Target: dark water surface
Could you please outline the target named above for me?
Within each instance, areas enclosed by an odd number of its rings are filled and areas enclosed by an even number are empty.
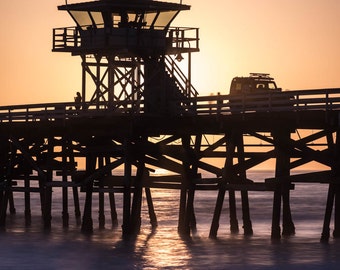
[[[6,229],[0,233],[0,269],[340,269],[340,240],[330,239],[329,243],[320,243],[320,238],[327,195],[327,185],[315,184],[304,185],[299,184],[291,194],[292,213],[297,235],[271,242],[270,235],[271,231],[272,193],[250,192],[249,196],[254,235],[246,238],[242,231],[242,213],[238,213],[240,233],[235,235],[229,232],[228,196],[226,196],[217,239],[213,240],[208,238],[216,197],[216,191],[198,191],[195,198],[195,210],[197,221],[197,233],[190,238],[182,239],[177,232],[179,192],[170,190],[152,190],[154,204],[159,226],[154,230],[150,227],[146,201],[143,201],[142,224],[141,233],[134,239],[125,240],[121,239],[121,210],[122,198],[120,194],[116,194],[119,223],[118,228],[111,228],[110,214],[107,206],[106,213],[106,229],[98,230],[98,215],[96,207],[93,212],[94,230],[93,235],[87,236],[81,233],[73,214],[72,204],[70,202],[70,226],[66,229],[62,228],[61,211],[61,191],[55,190],[53,196],[52,231],[44,232],[41,219],[38,196],[32,195],[32,225],[27,229],[24,224],[23,199],[16,199],[17,215],[8,215]],[[268,172],[253,172],[250,178],[262,179],[268,176]],[[98,203],[97,196],[94,196],[94,203]],[[241,207],[238,195],[238,208]]]

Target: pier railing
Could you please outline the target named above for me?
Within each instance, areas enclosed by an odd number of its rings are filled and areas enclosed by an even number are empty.
[[[322,89],[300,90],[277,92],[271,92],[247,95],[240,95],[236,96],[228,95],[200,96],[192,100],[193,105],[197,114],[229,114],[248,113],[263,112],[286,111],[322,110],[340,110],[340,88],[331,88],[327,89]]]
[[[277,92],[239,96],[224,95],[206,96],[200,96],[193,98],[173,101],[176,102],[186,104],[185,110],[178,110],[178,115],[182,115],[186,113],[193,115],[220,114],[229,115],[233,114],[265,112],[284,111],[298,111],[315,110],[340,111],[340,88],[333,88],[331,89],[323,89],[292,91]],[[76,110],[74,102],[52,103],[22,105],[4,106],[0,106],[0,122],[26,122],[47,120],[52,121],[59,119],[66,119],[82,117],[91,117],[130,114],[145,114],[144,110],[143,101],[136,106],[135,101],[125,101],[122,107],[122,102],[112,103],[106,103],[94,104],[86,103],[82,104],[83,108]]]

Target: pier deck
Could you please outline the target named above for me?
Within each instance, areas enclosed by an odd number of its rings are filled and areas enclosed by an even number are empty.
[[[179,233],[189,234],[194,222],[194,190],[217,190],[216,207],[210,233],[210,237],[216,237],[224,196],[228,192],[232,231],[238,231],[235,203],[235,192],[240,190],[242,197],[243,220],[245,233],[252,233],[247,191],[273,191],[273,214],[272,237],[277,238],[281,235],[280,220],[282,207],[283,229],[282,234],[291,234],[295,232],[290,212],[289,192],[294,189],[294,182],[317,182],[329,184],[329,192],[322,235],[323,241],[329,238],[329,227],[334,200],[338,194],[339,131],[340,89],[319,89],[286,92],[262,95],[258,103],[247,104],[241,99],[236,110],[231,110],[228,95],[198,97],[177,101],[186,104],[177,113],[161,115],[144,112],[140,105],[137,112],[133,103],[117,104],[100,103],[95,105],[84,103],[81,109],[75,109],[74,102],[9,106],[0,107],[1,225],[5,226],[7,208],[13,209],[17,192],[25,192],[25,211],[30,212],[29,196],[31,192],[41,193],[42,213],[46,227],[50,226],[52,188],[63,188],[63,213],[64,225],[68,226],[68,205],[67,190],[72,187],[76,204],[78,190],[86,192],[82,226],[83,231],[92,231],[92,193],[100,193],[99,212],[103,213],[103,193],[108,192],[114,203],[114,192],[124,193],[123,234],[130,234],[138,231],[140,224],[140,208],[142,189],[147,191],[149,210],[153,211],[151,192],[152,188],[174,188],[181,189],[179,221]],[[255,183],[247,177],[247,171],[271,159],[275,161],[270,169],[275,170],[275,178]],[[318,163],[328,168],[322,171],[317,168],[310,174],[292,176],[290,171],[311,162]],[[339,200],[335,200],[334,237],[339,235]],[[278,100],[273,95],[294,97],[286,104],[274,104]],[[167,175],[151,176],[158,169],[166,170]],[[105,218],[100,214],[101,226],[105,225]],[[209,174],[209,178],[202,177],[202,172]],[[157,223],[155,212],[152,223]],[[118,174],[118,169],[124,171],[123,175]],[[79,216],[81,208],[77,205]],[[115,206],[111,203],[112,212]],[[26,220],[29,224],[29,213]]]

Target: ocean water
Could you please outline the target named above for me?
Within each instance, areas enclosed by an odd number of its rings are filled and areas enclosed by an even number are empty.
[[[136,237],[128,240],[121,237],[122,210],[122,194],[116,194],[116,200],[119,226],[112,228],[109,210],[106,206],[106,222],[105,229],[99,229],[97,207],[93,209],[94,232],[91,236],[82,234],[73,213],[71,192],[69,198],[70,226],[62,229],[62,217],[61,193],[58,188],[53,192],[52,229],[47,232],[43,230],[38,195],[32,194],[32,226],[25,227],[23,207],[24,201],[20,194],[15,194],[16,215],[7,215],[7,226],[0,234],[0,269],[151,269],[340,269],[340,241],[331,237],[328,243],[320,243],[328,186],[323,184],[297,184],[291,194],[291,204],[293,219],[297,234],[274,241],[270,239],[273,192],[249,192],[250,211],[254,232],[254,236],[244,236],[242,229],[242,217],[240,199],[237,191],[238,220],[240,229],[239,234],[231,234],[229,228],[228,198],[226,194],[225,202],[216,239],[209,239],[209,232],[217,195],[217,191],[197,191],[194,204],[197,223],[197,233],[187,238],[181,238],[177,232],[179,201],[179,190],[151,190],[159,227],[153,230],[150,224],[145,197],[143,200],[141,233]],[[271,172],[254,171],[248,173],[248,177],[257,180],[272,176]],[[81,193],[81,211],[83,207],[84,195]],[[98,196],[94,195],[94,205],[98,204]],[[108,204],[107,193],[105,199]]]

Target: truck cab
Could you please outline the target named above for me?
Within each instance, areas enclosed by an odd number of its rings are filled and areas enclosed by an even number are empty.
[[[229,99],[230,108],[232,112],[251,111],[255,111],[268,110],[268,108],[274,108],[274,106],[277,111],[280,107],[284,107],[290,104],[291,97],[284,95],[280,94],[283,90],[277,86],[273,78],[269,74],[265,73],[250,73],[249,77],[233,77],[230,88]]]
[[[271,74],[263,73],[250,73],[250,77],[236,77],[232,80],[230,88],[230,95],[234,96],[235,95],[248,94],[252,94],[261,93],[269,91],[274,91],[278,92],[282,91],[282,89],[277,87],[277,86],[274,80],[270,75]]]

